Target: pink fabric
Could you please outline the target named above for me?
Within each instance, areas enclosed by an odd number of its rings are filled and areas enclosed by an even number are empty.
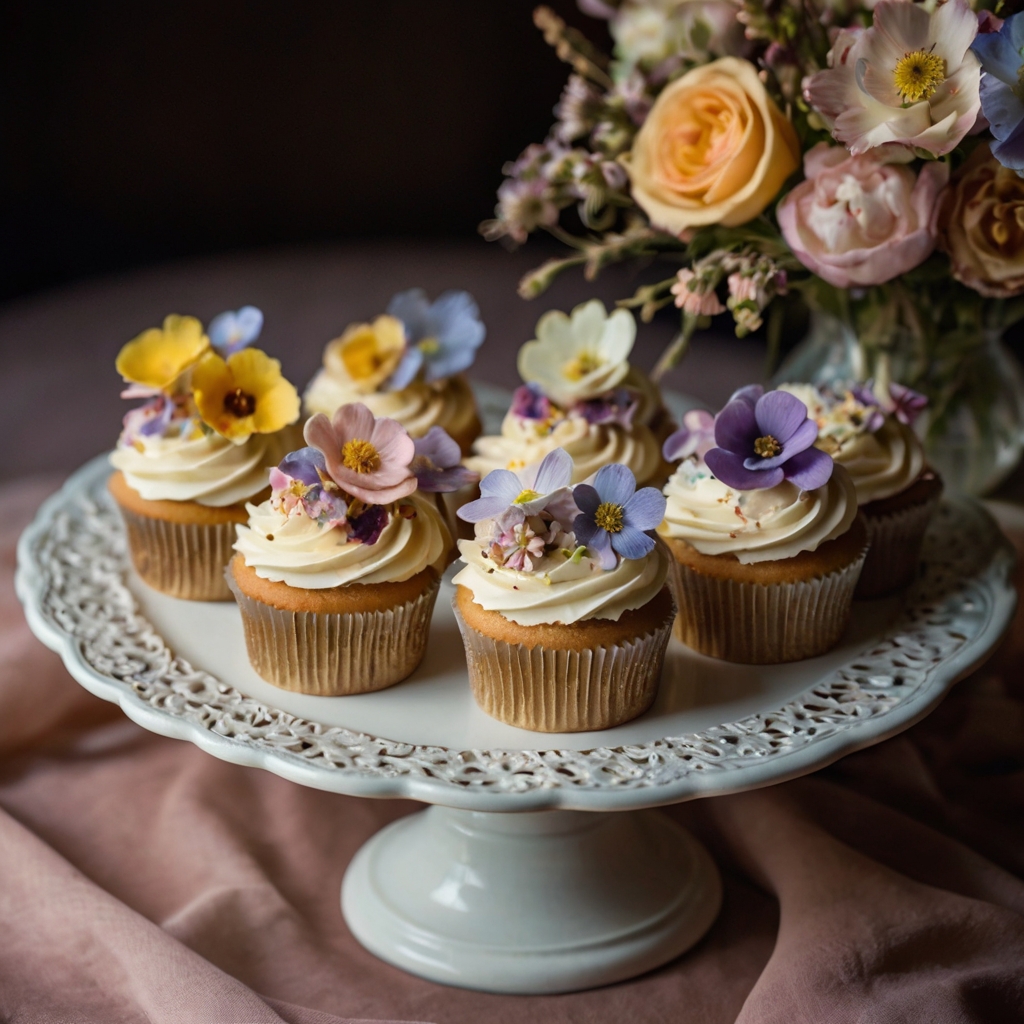
[[[426,1021],[438,1024],[729,1022],[756,1024],[1016,1021],[1024,1012],[1024,621],[988,668],[956,690],[930,718],[909,732],[808,778],[754,793],[681,805],[668,811],[709,844],[725,874],[724,911],[707,937],[689,954],[646,976],[596,991],[556,997],[499,997],[437,986],[392,969],[363,950],[347,932],[337,898],[345,865],[361,843],[385,823],[416,808],[410,803],[350,799],[305,789],[262,772],[221,763],[191,745],[150,735],[80,688],[28,632],[11,586],[15,537],[52,484],[36,483],[0,492],[0,1019],[27,1024],[282,1022],[328,1024],[356,1019]]]

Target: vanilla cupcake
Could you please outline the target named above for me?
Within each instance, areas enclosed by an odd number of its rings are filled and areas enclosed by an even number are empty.
[[[557,310],[543,314],[536,327],[537,338],[524,344],[519,354],[519,372],[526,384],[516,391],[499,435],[479,437],[465,465],[484,475],[496,469],[515,469],[537,462],[556,448],[563,448],[574,461],[574,482],[582,482],[606,464],[619,463],[628,466],[641,484],[656,482],[660,485],[671,469],[661,457],[661,444],[673,427],[655,385],[628,361],[636,336],[636,321],[630,312],[620,308],[609,316],[600,301],[593,300],[575,308],[570,316]]]
[[[280,363],[259,350],[247,347],[259,334],[263,316],[253,307],[221,315],[211,323],[209,337],[194,317],[171,316],[125,345],[118,357],[117,368],[129,385],[123,396],[148,400],[127,414],[117,448],[109,457],[114,469],[108,487],[123,514],[132,561],[141,578],[156,589],[176,597],[197,600],[230,600],[223,571],[231,557],[236,524],[246,520],[245,502],[269,490],[269,472],[293,443],[290,427],[299,417],[299,398],[293,386],[281,376]]]
[[[486,334],[476,303],[466,291],[447,291],[431,304],[422,289],[414,289],[394,295],[386,313],[371,323],[352,324],[325,348],[323,365],[306,390],[303,401],[307,415],[322,413],[330,417],[341,405],[358,402],[366,405],[374,415],[398,420],[413,438],[425,436],[433,426],[440,427],[457,442],[465,455],[482,429],[475,399],[463,372],[469,368]]]
[[[735,662],[766,664],[799,660],[824,653],[838,642],[848,622],[854,593],[867,549],[867,533],[857,507],[856,493],[850,474],[813,446],[818,432],[803,403],[791,395],[752,387],[739,391],[714,421],[693,422],[689,437],[674,436],[665,447],[678,449],[685,440],[692,448],[664,488],[668,504],[659,532],[674,556],[674,586],[678,609],[676,637],[701,653]]]
[[[655,700],[675,609],[667,584],[668,558],[649,533],[662,519],[665,498],[653,487],[637,491],[632,471],[621,465],[603,466],[593,481],[570,490],[573,463],[563,449],[555,449],[539,464],[519,473],[497,469],[481,482],[481,498],[460,508],[459,516],[477,525],[475,538],[458,542],[464,567],[456,576],[455,609],[464,640],[471,687],[482,710],[509,725],[541,732],[572,732],[605,729],[641,715]]]
[[[870,385],[856,385],[838,395],[806,385],[785,384],[780,387],[804,401],[819,429],[817,446],[832,456],[852,477],[871,543],[856,595],[865,598],[884,596],[910,584],[917,572],[923,538],[942,494],[942,481],[926,463],[924,450],[911,424],[926,404],[925,398],[896,383],[873,392]]]
[[[284,689],[322,696],[342,696],[384,689],[413,673],[425,653],[431,614],[453,540],[430,494],[418,488],[417,467],[423,475],[424,489],[447,471],[417,455],[414,442],[397,421],[374,417],[366,406],[352,403],[337,410],[331,420],[319,413],[307,422],[304,433],[310,446],[287,456],[271,475],[272,495],[259,505],[248,505],[248,523],[237,527],[236,553],[226,577],[240,607],[250,662],[263,679]]]

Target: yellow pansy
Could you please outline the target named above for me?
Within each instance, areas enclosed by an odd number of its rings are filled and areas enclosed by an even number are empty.
[[[238,444],[245,442],[253,433],[270,434],[296,421],[299,415],[300,403],[295,387],[282,376],[280,362],[257,349],[248,348],[224,358],[212,351],[206,353],[194,368],[192,376],[193,397],[202,420],[216,432]]]
[[[359,392],[368,393],[375,391],[396,369],[406,348],[405,330],[402,322],[393,316],[381,315],[371,323],[359,323],[350,325],[341,336],[328,344],[323,360],[329,371],[350,379]]]
[[[190,316],[169,315],[165,319],[162,328],[152,328],[143,332],[121,349],[116,361],[116,368],[126,381],[166,391],[171,390],[175,382],[187,370],[209,349],[210,343],[199,320]]]

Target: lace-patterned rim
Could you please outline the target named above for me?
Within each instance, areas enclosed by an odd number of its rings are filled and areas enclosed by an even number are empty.
[[[656,805],[768,785],[806,773],[908,727],[931,710],[950,686],[984,660],[1007,628],[1017,601],[1010,579],[1014,554],[987,512],[977,502],[947,502],[940,509],[925,540],[925,571],[910,592],[905,615],[869,648],[782,707],[698,732],[638,745],[586,750],[460,750],[408,744],[302,720],[253,700],[174,655],[140,612],[124,578],[127,559],[123,529],[104,488],[108,468],[105,455],[85,465],[45,504],[20,540],[16,585],[32,630],[62,657],[71,674],[92,693],[119,704],[129,717],[154,732],[191,741],[223,760],[264,768],[305,786],[363,796],[400,797],[488,812],[551,808],[616,810]]]

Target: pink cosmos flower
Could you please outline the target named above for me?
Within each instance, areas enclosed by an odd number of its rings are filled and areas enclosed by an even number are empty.
[[[675,298],[675,305],[693,315],[704,316],[718,315],[726,310],[719,300],[713,289],[709,289],[702,293],[692,289],[691,284],[696,275],[691,269],[684,268],[678,271],[678,280],[670,289]]]
[[[937,238],[932,216],[949,175],[948,165],[939,161],[926,163],[917,176],[906,164],[886,162],[895,151],[890,147],[853,157],[843,148],[819,143],[804,156],[805,180],[784,197],[776,213],[782,234],[798,259],[813,272],[835,287],[872,286],[886,282],[921,264],[935,248]]]
[[[381,505],[396,501],[411,494],[417,487],[416,478],[410,468],[415,452],[414,442],[400,423],[386,417],[376,418],[365,405],[354,403],[341,406],[330,420],[322,413],[313,416],[305,425],[304,436],[308,444],[323,454],[330,477],[347,493],[371,505]]]

